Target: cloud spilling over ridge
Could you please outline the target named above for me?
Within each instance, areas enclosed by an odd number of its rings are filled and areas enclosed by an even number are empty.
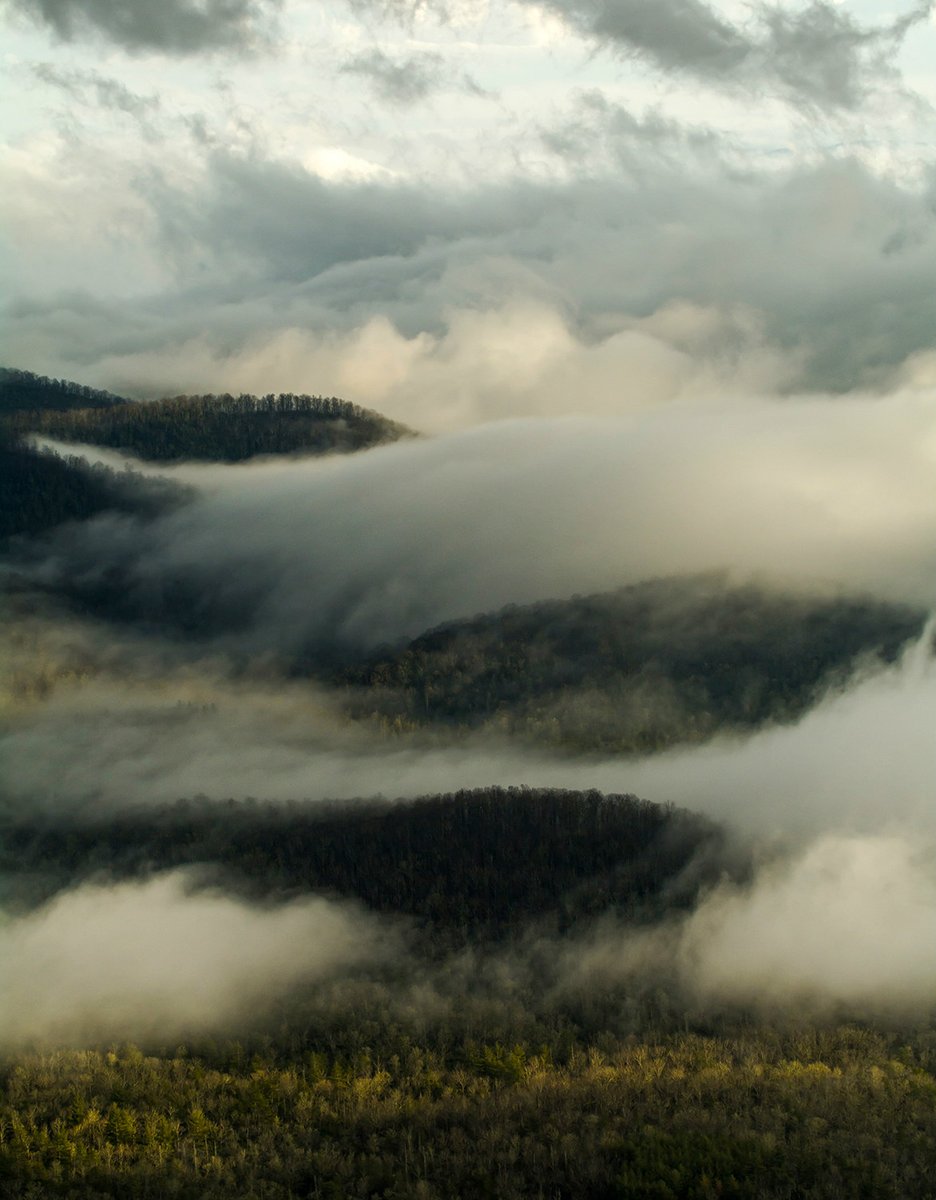
[[[114,658],[109,643],[100,648],[105,662],[96,679],[76,681],[76,652],[58,651],[63,668],[46,701],[27,699],[10,706],[0,744],[0,778],[10,811],[69,816],[164,804],[203,793],[215,799],[321,800],[373,796],[410,797],[474,787],[521,785],[623,792],[705,813],[749,839],[798,844],[818,835],[903,836],[914,830],[924,842],[936,838],[936,815],[929,801],[932,789],[931,713],[936,702],[936,676],[929,631],[896,667],[875,671],[829,696],[796,723],[642,759],[583,756],[567,759],[486,736],[385,738],[342,717],[325,692],[307,685],[234,681],[217,662],[173,666],[135,654],[131,641],[122,660]],[[84,661],[93,661],[96,649],[91,641],[78,648]]]
[[[323,696],[301,685],[266,687],[211,675],[209,666],[157,670],[133,681],[130,661],[112,660],[104,676],[89,685],[63,680],[47,702],[23,706],[9,719],[0,750],[6,804],[46,821],[82,819],[193,795],[319,800],[339,796],[412,796],[496,783],[634,792],[656,802],[673,802],[720,819],[746,843],[764,846],[762,865],[746,885],[723,883],[688,916],[642,932],[607,922],[565,943],[520,950],[490,964],[491,979],[554,981],[557,1003],[601,985],[675,988],[702,1012],[746,1004],[774,1012],[908,1012],[927,1008],[933,995],[936,916],[936,815],[932,807],[932,739],[929,717],[936,699],[931,627],[900,665],[874,673],[830,697],[795,725],[643,760],[561,759],[478,737],[458,742],[382,738],[342,723]],[[341,910],[302,906],[261,915],[231,900],[185,891],[185,876],[168,876],[137,887],[83,888],[0,933],[0,947],[24,965],[19,981],[0,989],[0,1014],[15,1008],[24,1033],[80,1029],[81,1004],[67,1015],[46,994],[41,981],[61,982],[111,1016],[108,1032],[140,1029],[135,1005],[152,978],[120,929],[124,923],[175,983],[163,980],[148,1011],[160,1023],[164,998],[190,985],[184,950],[162,946],[177,934],[183,948],[210,936],[208,994],[220,978],[239,989],[245,960],[285,983],[367,961],[370,932]],[[84,953],[70,913],[89,935],[95,930],[124,957],[118,971],[102,949]],[[422,981],[445,1011],[461,974]],[[175,1008],[189,1024],[200,1024],[203,996],[197,990]],[[206,1022],[215,1026],[232,1012],[219,1000]],[[42,974],[47,952],[59,974]],[[87,980],[75,964],[80,960],[94,968]],[[244,930],[233,949],[229,929]],[[543,975],[543,955],[556,965]]]
[[[810,844],[801,855],[761,871],[751,889],[722,888],[707,899],[687,922],[680,948],[682,966],[701,996],[708,1000],[756,1001],[770,1008],[838,1001],[874,1007],[931,1006],[936,992],[936,866],[932,850],[901,837],[847,837],[831,835]]]
[[[271,14],[280,6],[278,0],[159,0],[158,4],[146,0],[10,0],[10,7],[51,30],[58,38],[69,42],[96,36],[110,41],[130,51],[159,51],[164,53],[190,55],[217,49],[244,49],[254,46],[265,34]]]
[[[936,859],[933,841],[895,835],[852,835],[833,833],[816,838],[797,850],[772,858],[747,884],[724,883],[707,895],[690,915],[666,922],[651,930],[625,930],[609,921],[562,947],[558,991],[567,995],[580,989],[656,979],[681,989],[691,1005],[702,1012],[732,1007],[752,1008],[772,1017],[795,1013],[801,1018],[835,1014],[905,1016],[931,1010],[936,989]]]
[[[41,580],[109,589],[164,633],[175,618],[203,640],[198,664],[157,637],[133,669],[106,636],[45,694],[45,678],[1,713],[0,788],[10,808],[73,816],[205,794],[307,799],[376,794],[407,796],[494,783],[597,787],[706,811],[770,852],[749,885],[720,887],[689,917],[642,938],[620,928],[568,949],[569,978],[674,979],[702,1005],[928,1007],[936,985],[932,714],[936,684],[926,641],[900,668],[867,677],[791,726],[641,761],[562,760],[491,740],[385,739],[343,723],[327,697],[308,687],[232,679],[223,657],[286,658],[335,644],[358,650],[499,605],[594,591],[649,577],[714,569],[808,589],[855,590],[931,606],[936,592],[935,221],[924,104],[898,73],[909,31],[932,7],[918,2],[867,26],[831,0],[748,6],[691,0],[524,0],[516,9],[566,35],[569,56],[603,47],[591,88],[570,101],[568,59],[527,58],[530,80],[495,105],[472,153],[461,136],[473,113],[446,120],[440,95],[459,86],[445,59],[359,29],[313,51],[304,17],[291,26],[268,87],[235,71],[235,59],[270,45],[278,0],[9,0],[7,9],[79,54],[81,41],[124,49],[104,64],[62,58],[15,81],[64,93],[69,110],[24,121],[7,152],[0,192],[15,253],[7,316],[21,365],[135,394],[283,389],[339,394],[444,437],[335,462],[182,470],[201,490],[192,506],[154,522],[109,518],[60,535],[30,566]],[[213,1025],[297,979],[333,979],[375,954],[376,926],[352,910],[318,901],[268,911],[250,908],[175,874],[116,888],[89,885],[0,928],[0,959],[0,1021],[16,1037],[141,1033]],[[411,11],[407,0],[350,0],[350,10]],[[154,80],[148,53],[185,57]],[[363,89],[390,109],[388,124],[361,105]],[[198,69],[223,51],[232,80]],[[427,0],[441,18],[461,0]]]
[[[258,909],[211,890],[192,891],[197,875],[178,870],[158,875],[145,882],[113,885],[90,883],[63,894],[30,915],[9,918],[0,927],[0,957],[5,963],[0,988],[0,1041],[157,1036],[220,1028],[297,983],[330,976],[360,964],[384,960],[397,946],[386,925],[350,906],[314,897],[274,908]]]
[[[936,506],[931,485],[936,445],[936,408],[926,394],[910,393],[883,401],[872,399],[673,405],[614,421],[561,420],[500,423],[445,437],[404,442],[353,456],[261,465],[205,474],[210,485],[196,501],[152,522],[106,516],[59,534],[38,574],[46,581],[116,589],[129,612],[229,637],[244,649],[290,653],[328,645],[359,650],[418,634],[439,623],[504,606],[603,590],[655,577],[721,570],[810,587],[837,587],[927,605],[936,591]]]
[[[932,657],[932,626],[897,669],[880,672],[840,694],[832,695],[794,726],[782,726],[760,732],[748,741],[722,739],[692,751],[676,751],[632,764],[629,788],[655,799],[693,807],[730,822],[734,827],[756,834],[805,836],[815,831],[853,833],[921,831],[927,838],[936,838],[936,813],[932,807],[933,761],[928,749],[929,715],[936,700],[936,665]]]

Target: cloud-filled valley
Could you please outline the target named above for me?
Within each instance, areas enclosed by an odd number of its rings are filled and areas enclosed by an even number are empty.
[[[673,407],[613,421],[554,420],[493,425],[447,437],[407,441],[351,457],[235,468],[227,475],[210,468],[201,497],[153,523],[107,516],[62,534],[37,572],[52,583],[59,575],[89,589],[117,586],[128,611],[171,622],[174,589],[182,621],[244,641],[253,651],[296,653],[326,645],[369,648],[415,635],[442,622],[519,603],[603,590],[660,576],[719,570],[803,587],[849,589],[927,607],[936,589],[936,513],[930,480],[936,448],[933,407],[926,396],[910,393],[889,398],[816,399]]]
[[[7,71],[0,85],[0,254],[4,267],[0,377],[0,1173],[15,1200],[48,1194],[305,1197],[356,1194],[420,1199],[637,1194],[811,1196],[923,1194],[936,1137],[936,826],[931,718],[936,704],[936,197],[931,149],[936,25],[930,3],[697,0],[198,0],[11,0],[0,13]]]
[[[686,573],[710,573],[701,597],[756,580],[758,588],[818,602],[858,594],[927,611],[933,591],[932,409],[924,393],[907,391],[887,397],[753,399],[665,405],[613,420],[562,419],[506,422],[324,458],[263,459],[241,465],[149,464],[87,446],[82,453],[184,483],[188,497],[162,516],[105,515],[64,527],[16,553],[8,569],[17,590],[39,586],[98,613],[93,622],[55,607],[9,627],[7,721],[0,749],[8,819],[92,823],[123,812],[158,811],[185,797],[317,803],[378,795],[399,799],[493,786],[588,789],[628,793],[703,814],[723,824],[749,867],[701,899],[691,916],[665,917],[653,931],[599,926],[564,943],[552,995],[578,994],[588,979],[667,979],[697,1005],[768,1003],[824,1011],[829,1004],[902,1011],[923,1001],[929,977],[909,935],[889,956],[874,949],[890,927],[885,905],[837,957],[843,918],[866,892],[893,905],[893,923],[926,922],[933,913],[926,846],[936,845],[927,802],[933,677],[930,626],[906,644],[897,663],[855,659],[850,675],[832,676],[804,716],[649,755],[566,754],[483,729],[471,735],[430,729],[394,735],[349,718],[342,690],[314,664],[391,645],[458,617]],[[79,878],[57,900],[7,926],[25,962],[74,907],[99,904],[105,921],[150,902],[170,926],[190,903],[174,876],[112,885]],[[129,965],[125,990],[99,1002],[128,1030],[148,976]],[[222,988],[255,957],[247,939],[222,973]],[[239,900],[219,900],[217,921],[253,921]],[[792,959],[805,938],[816,950],[793,971]],[[520,975],[534,970],[527,951],[517,950]],[[55,1030],[52,1011],[31,1028]],[[289,908],[269,922],[305,919]],[[28,964],[20,986],[40,986]],[[640,703],[655,702],[651,675]],[[304,979],[300,958],[288,978]],[[882,969],[857,970],[869,958]]]

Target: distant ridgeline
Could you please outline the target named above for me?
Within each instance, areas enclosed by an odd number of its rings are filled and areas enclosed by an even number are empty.
[[[336,680],[347,688],[346,703],[353,716],[373,719],[389,731],[432,725],[500,732],[577,751],[647,752],[680,742],[702,741],[722,729],[747,730],[767,722],[795,719],[865,658],[893,662],[906,642],[922,634],[925,612],[864,598],[806,596],[745,586],[730,588],[713,576],[654,581],[603,594],[521,606],[448,624],[421,636],[402,648],[379,653],[359,665],[338,670]]]
[[[67,383],[7,370],[0,373],[0,414],[5,415],[7,427],[19,434],[33,433],[71,442],[86,443],[126,451],[144,460],[169,462],[183,459],[237,463],[258,455],[348,453],[411,436],[411,431],[381,415],[336,398],[286,394],[262,396],[232,395],[179,396],[152,402],[134,402]]]
[[[491,788],[396,802],[381,800],[281,805],[207,801],[182,802],[168,809],[141,809],[91,820],[69,822],[58,816],[46,824],[34,812],[0,820],[0,873],[8,890],[19,872],[53,891],[90,877],[133,878],[155,870],[200,863],[220,868],[229,885],[254,897],[282,898],[315,891],[354,897],[378,912],[414,917],[421,926],[450,941],[453,936],[502,935],[533,920],[548,920],[558,929],[610,910],[631,917],[659,916],[665,907],[690,903],[704,878],[716,878],[721,834],[706,818],[626,796],[532,788]]]

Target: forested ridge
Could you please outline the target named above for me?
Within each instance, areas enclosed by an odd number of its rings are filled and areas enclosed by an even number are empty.
[[[22,370],[0,367],[0,416],[23,412],[46,410],[62,412],[77,409],[102,408],[129,403],[124,397],[67,380],[50,378]]]
[[[145,460],[170,462],[185,459],[236,463],[260,455],[350,453],[410,435],[410,431],[380,415],[340,399],[288,394],[258,396],[180,396],[153,402],[136,402],[70,381],[49,378],[20,370],[0,367],[0,548],[12,535],[35,536],[68,521],[81,521],[110,510],[152,515],[184,490],[115,471],[29,444],[30,434],[122,450]]]
[[[348,710],[391,731],[430,725],[466,730],[484,728],[576,751],[643,753],[679,742],[703,740],[719,730],[749,730],[767,722],[797,719],[830,686],[862,661],[892,662],[906,643],[920,635],[926,617],[924,611],[857,597],[824,597],[727,584],[716,576],[653,581],[602,594],[508,608],[439,627],[396,650],[384,651],[338,672],[335,679],[347,688]]]
[[[255,897],[282,897],[317,891],[356,898],[377,912],[410,915],[431,930],[461,937],[501,934],[547,915],[558,929],[604,912],[646,916],[693,897],[707,873],[697,873],[680,897],[677,886],[682,873],[703,850],[709,853],[708,879],[718,872],[719,830],[705,819],[631,797],[530,788],[491,788],[408,801],[356,800],[330,804],[186,801],[171,807],[112,815],[105,820],[42,821],[41,817],[18,813],[1,821],[0,875],[11,881],[17,872],[44,874],[49,889],[103,873],[114,879],[139,877],[153,870],[197,864],[223,867],[229,884]]]
[[[337,398],[282,393],[262,396],[230,395],[177,396],[150,402],[123,401],[90,407],[45,406],[10,413],[6,421],[11,429],[77,443],[87,443],[127,452],[145,460],[163,462],[186,460],[240,462],[259,455],[349,453],[399,439],[411,431],[379,414]]]
[[[44,533],[66,522],[87,520],[104,512],[117,511],[143,516],[153,516],[182,501],[187,494],[185,489],[160,480],[144,479],[141,475],[127,471],[118,472],[99,464],[91,465],[78,456],[63,456],[46,449],[34,448],[17,440],[0,428],[0,550],[7,547],[11,537],[30,537]]]

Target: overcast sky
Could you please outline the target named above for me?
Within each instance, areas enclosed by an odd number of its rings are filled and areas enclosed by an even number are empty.
[[[932,174],[936,33],[929,3],[652,0],[163,0],[7,0],[2,7],[2,362],[144,396],[187,390],[291,390],[341,394],[430,430],[456,428],[503,416],[624,411],[702,392],[778,393],[927,388],[936,376],[936,177]]]

